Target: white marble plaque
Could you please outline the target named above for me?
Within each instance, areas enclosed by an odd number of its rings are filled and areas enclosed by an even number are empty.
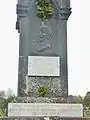
[[[56,104],[48,103],[9,103],[8,108],[8,116],[26,116],[24,117],[29,116],[45,116],[43,117],[53,116],[68,117],[83,117],[83,106],[80,104],[64,104],[54,103]]]
[[[28,76],[60,76],[60,58],[58,57],[53,57],[39,56],[28,56]]]

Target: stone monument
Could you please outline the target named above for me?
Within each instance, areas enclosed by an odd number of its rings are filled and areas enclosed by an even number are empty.
[[[68,120],[76,118],[82,118],[83,114],[83,106],[80,104],[66,104],[68,95],[68,80],[67,59],[67,21],[71,13],[70,2],[70,0],[18,0],[17,9],[17,16],[16,29],[18,30],[20,38],[19,43],[19,61],[18,82],[18,97],[16,101],[18,103],[9,103],[8,106],[8,115],[10,118],[14,116],[15,119],[22,120],[62,120],[61,118],[65,118],[63,120]]]
[[[19,43],[19,62],[18,83],[18,96],[21,97],[38,97],[37,92],[38,88],[40,87],[44,87],[48,88],[48,95],[46,95],[46,97],[50,97],[59,98],[61,97],[66,99],[68,95],[68,79],[67,58],[67,21],[71,13],[70,2],[70,0],[43,0],[18,0],[17,9],[17,16],[16,29],[18,30],[20,38]]]

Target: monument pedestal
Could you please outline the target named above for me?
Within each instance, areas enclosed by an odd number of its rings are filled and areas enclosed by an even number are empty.
[[[82,118],[83,116],[83,108],[82,104],[65,104],[61,103],[63,104],[57,103],[9,103],[8,106],[8,116],[11,117],[23,117],[21,116],[26,117],[28,116],[33,117],[45,117],[49,119],[49,117],[53,117],[52,118],[56,116],[59,117],[73,117],[71,118],[75,117],[73,118],[77,117],[75,118],[79,117]]]
[[[61,97],[56,98],[42,97],[36,97],[38,98],[30,97],[17,97],[17,99],[12,101],[12,103],[9,103],[8,106],[8,117],[14,117],[13,120],[15,117],[15,120],[17,119],[18,120],[45,120],[49,119],[47,120],[82,120],[83,116],[83,108],[82,104],[73,104],[67,103],[67,99],[65,99]],[[17,116],[18,118],[18,119],[16,118]]]
[[[45,120],[44,117],[3,117],[5,118],[0,118],[0,120]],[[86,118],[81,118],[79,117],[75,118],[77,117],[71,118],[73,117],[66,117],[68,118],[65,117],[61,118],[63,117],[58,117],[54,116],[56,117],[49,117],[49,120],[89,120],[89,117],[88,119]]]

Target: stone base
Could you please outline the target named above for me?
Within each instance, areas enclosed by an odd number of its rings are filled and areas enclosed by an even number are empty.
[[[0,120],[45,120],[44,117],[2,117],[4,118],[0,118]],[[66,118],[56,117],[49,117],[50,120],[90,120],[90,118],[76,118],[70,117],[72,118],[68,118],[64,117]]]
[[[12,102],[17,103],[67,103],[67,99],[66,99],[62,97],[55,98],[41,97],[36,97],[38,98],[32,97],[17,97],[17,98],[12,101]]]
[[[22,117],[27,117],[27,116],[31,117],[33,116],[38,117],[42,116],[40,117],[50,117],[48,116],[56,117],[54,116],[63,117],[83,117],[83,105],[81,104],[74,104],[58,103],[9,103],[8,106],[8,116],[10,117],[14,117],[12,116],[17,117],[19,116],[20,117],[24,116]],[[46,119],[44,120],[48,120],[50,119]]]

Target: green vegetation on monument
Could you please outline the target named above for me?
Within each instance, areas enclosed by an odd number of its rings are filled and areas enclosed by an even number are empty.
[[[52,1],[50,0],[36,0],[36,7],[37,11],[36,12],[37,16],[41,18],[42,19],[48,19],[52,17],[53,17],[54,14],[53,9]]]
[[[45,96],[48,92],[48,88],[44,87],[39,87],[38,91],[39,97],[45,97]]]

